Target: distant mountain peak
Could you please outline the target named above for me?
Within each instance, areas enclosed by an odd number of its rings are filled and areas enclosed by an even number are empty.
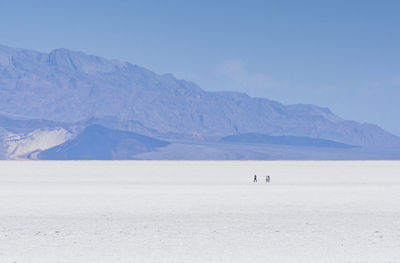
[[[49,66],[56,66],[63,67],[74,70],[78,70],[78,68],[75,64],[73,60],[73,56],[72,56],[70,51],[66,49],[60,48],[61,49],[56,49],[50,52],[49,56],[47,61]]]
[[[50,52],[48,56],[47,61],[48,65],[53,67],[57,67],[61,69],[75,71],[79,71],[87,74],[106,73],[113,72],[117,70],[125,69],[127,67],[127,63],[122,62],[114,60],[110,60],[97,56],[92,55],[88,55],[82,52],[77,51],[73,51],[63,48],[59,48]]]

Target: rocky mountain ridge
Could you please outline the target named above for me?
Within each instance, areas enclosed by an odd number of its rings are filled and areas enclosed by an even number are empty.
[[[149,70],[133,64],[86,54],[65,49],[56,49],[47,54],[30,50],[12,48],[0,45],[0,128],[26,134],[36,129],[77,127],[79,132],[90,125],[98,124],[111,129],[129,131],[149,136],[173,140],[182,138],[190,140],[210,142],[217,141],[223,137],[251,133],[272,136],[293,136],[327,140],[354,146],[382,147],[387,146],[400,145],[400,138],[385,131],[376,125],[359,123],[355,121],[344,120],[334,114],[327,108],[306,104],[284,105],[278,102],[264,98],[254,98],[242,93],[232,92],[207,92],[191,82],[178,79],[170,74],[157,74]]]

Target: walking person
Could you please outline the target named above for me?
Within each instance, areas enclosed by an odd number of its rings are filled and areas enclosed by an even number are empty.
[[[254,175],[253,183],[257,183],[257,175]]]
[[[269,183],[270,181],[270,176],[268,174],[266,177],[266,182]]]

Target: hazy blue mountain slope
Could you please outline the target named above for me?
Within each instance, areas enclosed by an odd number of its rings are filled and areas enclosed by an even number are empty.
[[[334,148],[341,148],[345,149],[350,148],[354,148],[354,146],[349,145],[329,140],[309,138],[310,137],[286,136],[273,136],[262,134],[246,133],[248,134],[242,134],[224,137],[220,139],[221,142],[232,143],[269,144],[285,145],[296,146],[317,147]]]
[[[150,129],[146,127],[138,121],[132,120],[123,121],[111,116],[105,117],[94,117],[84,121],[81,121],[74,124],[80,127],[86,127],[91,125],[95,125],[95,124],[114,129],[119,130],[135,131],[136,132],[140,134],[145,134],[149,136],[157,136],[161,134],[156,130],[152,129]]]
[[[14,132],[28,132],[36,129],[45,128],[61,127],[66,128],[70,126],[71,124],[64,123],[46,120],[40,119],[34,119],[18,118],[7,116],[0,114],[0,127]]]
[[[203,142],[199,141],[195,142],[191,141],[172,141],[169,146],[161,148],[157,151],[142,153],[135,155],[135,159],[172,160],[400,160],[400,147],[364,147],[342,148],[299,146],[272,144],[231,143],[217,142]]]
[[[96,160],[133,159],[135,154],[156,150],[158,148],[166,146],[170,143],[127,131],[120,131],[111,129],[98,125],[91,125],[74,138],[60,145],[42,152],[38,156],[39,159],[48,160]]]
[[[327,139],[353,145],[387,145],[400,144],[400,139],[373,125],[342,120],[327,109],[311,105],[283,105],[277,102],[262,98],[252,98],[244,94],[232,92],[206,92],[193,83],[176,79],[171,74],[160,75],[135,65],[85,54],[64,49],[57,49],[48,54],[0,46],[0,111],[36,119],[46,119],[59,122],[72,122],[85,121],[92,118],[98,119],[111,128],[121,128],[147,134],[160,134],[178,138],[190,136],[200,138],[229,136],[233,134],[258,133],[280,136],[288,135]]]

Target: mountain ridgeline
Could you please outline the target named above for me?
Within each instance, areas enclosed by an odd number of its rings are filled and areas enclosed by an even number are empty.
[[[291,136],[327,140],[347,145],[358,146],[387,146],[400,145],[400,139],[375,125],[345,120],[333,114],[329,109],[307,104],[286,105],[264,98],[254,98],[242,93],[232,92],[207,92],[191,82],[177,79],[171,74],[161,75],[133,64],[103,58],[65,49],[57,49],[47,54],[29,50],[0,46],[0,114],[6,116],[15,116],[23,120],[0,119],[0,127],[4,128],[1,122],[15,125],[14,129],[28,129],[34,126],[39,128],[46,124],[59,126],[99,124],[110,129],[130,131],[145,135],[173,140],[180,139],[216,142],[223,137],[244,134],[262,134],[268,136]]]

